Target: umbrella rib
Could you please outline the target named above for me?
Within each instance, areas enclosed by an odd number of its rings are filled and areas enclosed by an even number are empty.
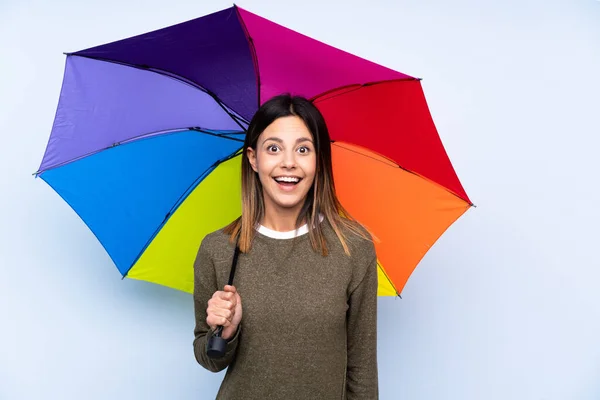
[[[123,276],[124,279],[137,262],[169,219],[173,215],[177,209],[195,188],[217,167],[222,163],[234,158],[241,154],[242,147],[223,158],[218,160],[201,173],[189,186],[176,201],[169,211],[166,214],[162,221],[155,230],[141,249],[137,256],[132,261],[128,269]]]
[[[256,78],[257,92],[257,108],[259,108],[261,104],[261,84],[259,66],[258,58],[253,40],[239,11],[238,7],[234,4],[235,11],[239,21],[243,29],[250,48],[254,66]]]
[[[314,102],[317,101],[323,101],[343,95],[352,91],[358,90],[364,87],[372,86],[389,83],[402,82],[407,82],[418,81],[423,80],[420,78],[402,78],[396,79],[375,81],[363,83],[351,84],[346,85],[331,89],[316,95],[310,98],[310,101]]]
[[[239,122],[250,123],[243,118],[243,117],[236,115],[231,112],[233,109],[228,106],[213,92],[197,83],[175,73],[164,69],[154,68],[147,65],[143,65],[136,64],[94,56],[81,55],[76,53],[64,53],[68,56],[76,56],[95,60],[105,62],[107,62],[156,73],[163,76],[179,81],[203,92],[212,97],[213,99],[230,117],[241,129],[245,130],[245,127]]]
[[[367,154],[362,153],[356,150],[341,145],[335,141],[332,141],[332,144],[337,143],[337,147],[357,154],[371,159],[375,161],[380,162],[389,166],[393,168],[397,168],[414,175],[429,182],[438,186],[442,188],[451,194],[457,197],[469,205],[475,207],[475,205],[471,202],[466,200],[446,187],[436,182],[413,171],[401,166],[395,161],[384,156],[378,154],[379,157],[384,159],[390,163],[385,162],[382,160]]]
[[[124,144],[128,144],[136,141],[161,135],[173,134],[185,131],[194,131],[213,136],[229,140],[240,142],[244,142],[244,140],[227,136],[233,134],[244,134],[246,130],[218,134],[213,131],[198,127],[190,127],[188,128],[170,129],[146,133],[129,138],[119,142],[116,142],[103,148],[89,152],[44,169],[43,170],[39,170],[31,175],[37,176],[49,170],[61,167],[68,164],[79,160],[99,153]]]
[[[378,154],[379,157],[384,159],[389,162],[386,162],[369,154],[365,154],[353,149],[346,147],[342,145],[343,141],[339,142],[332,140],[332,144],[335,144],[339,148],[352,152],[371,159],[378,162],[388,165],[391,167],[402,169],[408,172],[412,173],[412,171],[406,169],[401,166],[395,161],[384,156]]]
[[[225,133],[216,133],[212,131],[197,127],[192,127],[187,129],[198,132],[217,137],[234,141],[243,143],[245,139],[240,139],[228,136],[230,135],[241,134],[245,134],[245,131],[237,131]]]

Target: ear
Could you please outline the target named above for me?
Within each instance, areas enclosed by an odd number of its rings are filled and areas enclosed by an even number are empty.
[[[246,152],[246,156],[247,156],[249,161],[252,168],[255,172],[258,172],[257,167],[257,163],[256,152],[253,148],[249,147],[248,147]]]

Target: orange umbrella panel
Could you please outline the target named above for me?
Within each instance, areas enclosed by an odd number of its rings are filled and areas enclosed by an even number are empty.
[[[435,182],[399,167],[396,163],[362,147],[336,142],[332,148],[332,152],[336,190],[341,202],[351,215],[367,227],[376,238],[375,244],[380,266],[379,295],[392,295],[399,294],[416,266],[429,249],[450,225],[455,221],[470,207],[469,203]]]

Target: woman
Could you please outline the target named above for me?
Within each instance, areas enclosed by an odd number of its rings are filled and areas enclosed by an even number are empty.
[[[377,344],[377,262],[373,243],[365,229],[351,219],[336,197],[332,171],[330,138],[323,116],[311,102],[301,97],[282,95],[271,99],[260,108],[250,123],[243,148],[242,167],[242,216],[222,230],[207,235],[201,244],[195,264],[194,302],[196,323],[194,345],[195,357],[202,366],[214,372],[228,368],[218,394],[217,399],[378,399]],[[207,342],[217,326],[223,326],[222,337],[227,340],[226,354],[220,359],[208,358],[206,351]],[[236,243],[241,248],[233,286],[226,286]]]

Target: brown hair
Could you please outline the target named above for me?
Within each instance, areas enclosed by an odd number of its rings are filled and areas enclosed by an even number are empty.
[[[304,221],[308,224],[310,241],[313,249],[325,256],[329,254],[322,226],[319,219],[321,214],[335,232],[346,254],[350,254],[346,236],[343,232],[346,230],[363,238],[370,239],[370,235],[366,229],[351,217],[341,204],[336,195],[333,174],[330,137],[324,117],[315,105],[304,97],[284,94],[272,98],[261,106],[252,119],[248,128],[242,152],[242,215],[225,228],[225,232],[230,235],[232,243],[239,237],[238,245],[243,253],[250,250],[257,226],[264,216],[264,202],[262,186],[257,173],[252,168],[247,155],[247,148],[256,149],[259,136],[266,128],[278,118],[290,116],[296,116],[303,120],[313,138],[317,159],[315,179],[307,194],[306,200],[296,222],[296,228]]]

